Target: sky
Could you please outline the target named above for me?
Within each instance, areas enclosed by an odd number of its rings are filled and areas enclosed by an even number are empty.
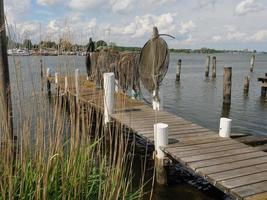
[[[164,36],[170,48],[188,48],[193,49],[205,47],[219,49],[245,49],[261,51],[267,51],[267,0],[4,0],[5,8],[5,12],[9,28],[9,33],[17,40],[30,39],[36,42],[43,40],[50,40],[59,41],[60,38],[67,38],[74,43],[86,44],[91,36],[94,40],[98,40],[102,39],[108,42],[113,42],[117,45],[130,46],[143,46],[147,40],[151,37],[153,26],[157,26],[160,33],[170,34],[175,37],[175,40]]]

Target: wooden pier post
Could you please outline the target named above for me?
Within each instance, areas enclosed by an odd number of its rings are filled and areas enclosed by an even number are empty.
[[[266,97],[267,91],[267,87],[263,87],[262,85],[261,90],[261,95],[262,97]]]
[[[216,56],[213,56],[212,63],[212,78],[216,78],[216,64],[217,60],[216,62]]]
[[[55,83],[57,86],[58,82],[58,77],[59,75],[56,71],[55,76]]]
[[[209,77],[209,73],[210,63],[210,56],[207,56],[206,61],[205,75],[207,77]]]
[[[220,137],[229,138],[230,138],[231,132],[232,119],[224,118],[220,118],[220,122],[219,135]]]
[[[76,98],[76,103],[80,102],[79,101],[79,69],[76,69],[75,72],[75,84]]]
[[[223,103],[226,104],[231,104],[231,88],[232,82],[231,84],[232,78],[232,67],[224,67],[223,84]]]
[[[50,68],[47,68],[46,74],[47,82],[47,88],[48,96],[51,96],[51,83],[50,79],[51,77],[51,73]]]
[[[177,68],[176,77],[176,81],[179,82],[180,81],[181,69],[182,60],[180,58],[177,63]]]
[[[154,135],[155,155],[155,160],[156,176],[156,180],[158,184],[162,185],[166,185],[167,183],[167,173],[165,169],[166,164],[167,162],[167,158],[165,154],[160,148],[168,145],[168,125],[163,123],[156,123],[158,124],[154,124]]]
[[[41,79],[43,79],[43,62],[41,58],[40,61],[40,65],[41,75]]]
[[[252,72],[253,72],[255,65],[255,55],[252,55],[251,57],[251,61],[250,65],[251,63],[250,70]]]
[[[244,93],[247,94],[248,94],[249,90],[250,81],[250,77],[249,76],[245,76],[244,81]]]
[[[111,119],[110,114],[112,114],[114,111],[114,101],[115,83],[115,77],[114,73],[104,73],[104,108],[104,123],[105,125],[110,122]]]

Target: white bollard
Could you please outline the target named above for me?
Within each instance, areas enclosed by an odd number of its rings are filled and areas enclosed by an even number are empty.
[[[220,120],[220,124],[219,135],[220,137],[229,138],[231,133],[231,129],[232,119],[225,118],[221,118]]]
[[[65,93],[67,93],[68,89],[68,78],[69,77],[65,76],[65,86],[64,90],[65,88]]]
[[[75,72],[75,82],[76,96],[78,102],[79,94],[79,69],[76,69]]]
[[[156,91],[153,91],[152,103],[153,109],[154,110],[160,111],[163,110],[163,93],[162,91],[158,91],[159,95],[160,101],[156,101],[153,97],[155,96]]]
[[[165,153],[159,148],[162,147],[169,145],[168,144],[168,125],[163,123],[156,123],[158,124],[154,124],[154,142],[156,153],[156,157],[160,159],[163,159],[165,157]]]
[[[51,77],[51,73],[50,68],[47,68],[46,73],[47,78]]]
[[[115,82],[115,77],[114,73],[104,73],[104,122],[106,125],[109,121],[110,123],[110,114],[112,114],[114,109],[113,107],[114,105],[114,100]]]
[[[58,75],[60,74],[56,73],[55,74],[55,84],[58,84]]]

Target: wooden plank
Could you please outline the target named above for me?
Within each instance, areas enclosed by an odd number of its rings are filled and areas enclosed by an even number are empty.
[[[192,150],[202,148],[210,148],[216,146],[220,146],[229,145],[238,144],[240,143],[232,140],[227,140],[227,141],[220,142],[222,141],[216,141],[212,143],[205,144],[193,145],[187,145],[179,143],[176,144],[171,146],[169,144],[168,146],[163,148],[165,150],[171,153],[173,153],[181,151]]]
[[[245,200],[267,200],[267,192],[263,192],[265,193],[257,194],[253,195],[245,198]]]
[[[236,149],[247,148],[247,146],[243,144],[232,144],[230,145],[218,146],[207,148],[201,149],[201,148],[193,150],[183,151],[177,152],[175,153],[176,155],[181,157],[184,156],[199,155],[203,154],[219,152],[223,151]]]
[[[267,181],[263,181],[263,182],[251,184],[235,188],[231,190],[231,192],[241,197],[242,198],[244,198],[249,197],[246,199],[249,199],[263,197],[264,192],[265,193],[266,195],[266,199],[267,199],[267,193],[266,193],[265,192],[267,192],[267,185]]]
[[[265,145],[261,145],[254,147],[254,148],[260,151],[267,151],[267,144],[263,144]]]
[[[267,137],[265,136],[246,136],[248,137],[243,137],[235,139],[236,140],[240,142],[248,144],[262,142],[267,142]]]
[[[247,167],[236,169],[231,170],[217,173],[211,174],[208,176],[212,179],[218,181],[225,180],[238,177],[247,175],[255,173],[267,171],[267,163],[262,163],[264,164],[260,164]]]
[[[251,147],[245,147],[245,148],[229,150],[218,152],[205,154],[192,156],[180,157],[180,159],[187,163],[188,162],[192,162],[206,160],[214,158],[226,157],[226,156],[242,154],[252,152],[258,151]]]
[[[255,183],[264,182],[262,181],[267,181],[267,172],[265,171],[266,172],[261,172],[249,175],[243,176],[244,177],[239,177],[227,180],[219,181],[217,184],[227,188],[228,189],[236,188],[239,187]],[[264,186],[267,187],[267,185]]]
[[[267,162],[267,158],[266,154],[265,156],[260,155],[255,158],[248,159],[229,163],[229,162],[217,165],[207,167],[199,168],[196,171],[201,174],[205,176],[212,174],[229,170],[236,169],[244,167],[247,167],[259,164],[265,163]],[[258,153],[262,153],[260,152],[255,152]],[[244,156],[247,154],[243,154]]]

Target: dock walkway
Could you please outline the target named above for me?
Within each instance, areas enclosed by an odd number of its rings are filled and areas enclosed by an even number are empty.
[[[115,94],[115,112],[112,116],[113,120],[120,123],[148,141],[153,144],[154,140],[154,124],[161,122],[169,125],[169,145],[162,148],[169,158],[180,163],[190,171],[202,177],[221,190],[232,197],[238,199],[254,200],[259,199],[267,199],[267,153],[255,148],[230,138],[223,138],[219,137],[218,132],[216,132],[193,123],[175,115],[165,111],[154,111],[152,108],[140,101],[133,100],[123,94]],[[81,78],[79,93],[80,93],[79,100],[103,111],[104,102],[103,101],[103,91],[95,88],[94,84]],[[64,80],[60,78],[58,86],[64,93]],[[74,87],[69,87],[68,91],[70,95],[75,95],[75,91]],[[69,86],[73,86],[75,83],[69,83]]]

